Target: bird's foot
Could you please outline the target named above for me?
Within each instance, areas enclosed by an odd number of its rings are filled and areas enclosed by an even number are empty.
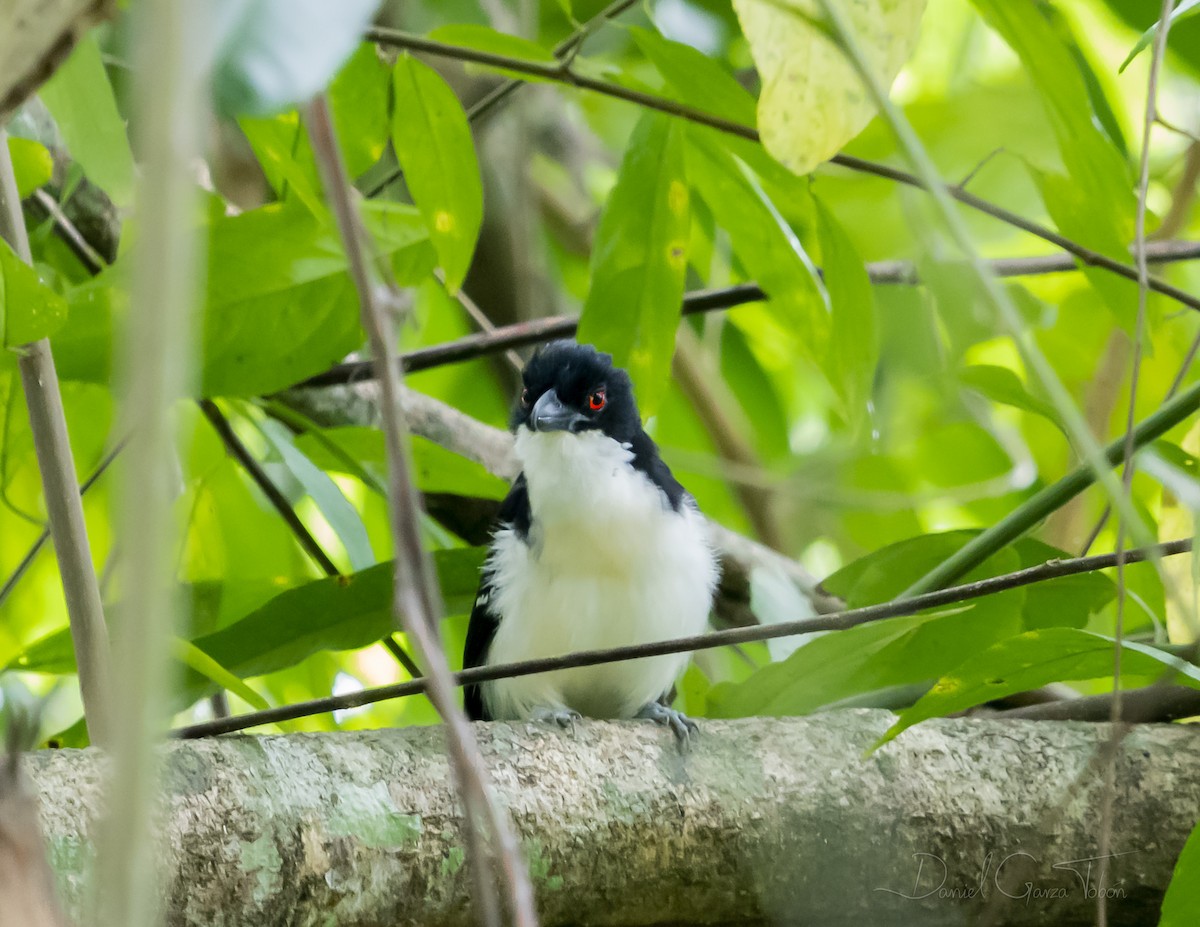
[[[646,704],[638,711],[634,718],[649,720],[668,727],[673,731],[681,749],[687,749],[690,745],[690,736],[699,730],[698,724],[681,712],[663,705],[657,701]]]
[[[575,723],[583,718],[580,713],[572,709],[560,707],[540,707],[533,710],[530,715],[530,720],[539,723],[552,723],[565,730],[570,730],[573,736],[575,732]]]

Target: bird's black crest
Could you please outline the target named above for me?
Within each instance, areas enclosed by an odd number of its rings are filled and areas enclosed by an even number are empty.
[[[641,422],[637,407],[632,383],[626,371],[613,365],[612,355],[597,351],[593,346],[560,339],[545,345],[534,354],[523,371],[523,391],[515,404],[511,424],[514,430],[525,421],[530,407],[548,390],[553,389],[564,404],[587,414],[592,420],[588,427],[601,430],[620,442],[630,442],[641,429]],[[606,393],[606,406],[601,412],[592,414],[587,407],[588,396],[597,389],[604,389]]]
[[[523,371],[524,388],[515,405],[511,423],[514,430],[526,423],[529,412],[543,394],[552,388],[563,403],[589,418],[583,430],[600,430],[615,440],[628,445],[634,454],[633,466],[644,473],[663,492],[670,507],[678,511],[687,494],[661,458],[656,445],[642,428],[631,379],[626,371],[614,365],[612,356],[589,345],[559,339],[544,346],[534,354]],[[599,388],[605,389],[607,402],[601,412],[592,412],[587,406],[588,396]],[[524,504],[528,505],[523,486],[514,486]],[[522,525],[514,524],[520,532]]]

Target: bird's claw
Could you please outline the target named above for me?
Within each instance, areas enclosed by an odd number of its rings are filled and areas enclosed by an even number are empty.
[[[698,724],[681,712],[663,705],[658,702],[651,702],[641,708],[635,717],[639,719],[650,720],[670,728],[675,735],[681,749],[686,749],[690,747],[690,737],[699,730]]]
[[[529,720],[540,723],[552,723],[564,730],[569,730],[574,736],[576,722],[583,718],[580,713],[572,709],[556,707],[542,707],[533,710]]]

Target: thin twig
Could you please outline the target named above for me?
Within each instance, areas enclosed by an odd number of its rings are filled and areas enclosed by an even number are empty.
[[[1019,571],[898,600],[776,624],[741,627],[658,642],[568,654],[563,656],[470,668],[454,675],[454,685],[461,686],[494,680],[661,655],[696,651],[781,638],[819,631],[842,630],[995,594],[1003,591],[1063,577],[1112,568],[1115,564],[1115,553],[1081,558],[1052,560]],[[404,683],[338,695],[180,728],[173,732],[175,737],[190,738],[218,735],[307,716],[423,693],[429,681],[423,678]],[[1125,562],[1130,563],[1182,554],[1192,550],[1193,538],[1185,538],[1147,548],[1128,550]]]
[[[327,576],[341,576],[340,571],[299,517],[288,500],[263,469],[234,431],[229,421],[212,400],[204,399],[198,403],[202,412],[220,438],[229,453],[234,457],[263,493],[305,551]]]
[[[97,275],[109,264],[104,258],[90,243],[69,218],[55,199],[43,189],[39,188],[34,192],[34,197],[39,205],[44,208],[59,231],[62,238],[91,275]]]
[[[583,75],[563,63],[548,64],[440,42],[401,31],[376,27],[367,31],[366,39],[382,44],[503,69],[564,84],[633,103],[755,142],[761,141],[756,129],[675,100]],[[1100,267],[1134,281],[1138,279],[1137,269],[1084,246],[1054,231],[958,187],[930,186],[917,174],[849,155],[839,154],[830,159],[829,163],[894,181],[938,195],[944,195],[1053,244],[1076,257],[1086,265]],[[1150,288],[1200,312],[1200,297],[1151,277]]]
[[[410,373],[469,360],[574,334],[578,323],[577,317],[553,316],[494,328],[489,331],[402,354],[399,358],[405,372]],[[770,298],[756,283],[744,283],[728,287],[692,291],[683,297],[681,314],[688,315],[726,309]],[[1002,258],[988,262],[992,273],[999,277],[1027,276],[1076,271],[1079,265],[1067,254],[1019,258]],[[371,362],[347,362],[339,364],[298,384],[304,387],[339,385],[371,379],[374,375]],[[881,261],[865,265],[872,283],[879,285],[914,285],[921,282],[915,266],[908,261]],[[1149,243],[1147,250],[1150,259],[1160,263],[1200,259],[1200,242],[1182,241]]]
[[[466,292],[461,286],[454,294],[455,299],[483,333],[492,334],[497,331],[497,327],[485,313]],[[523,363],[519,355],[513,349],[508,349],[504,351],[507,361],[519,377],[523,368]],[[439,267],[434,272],[438,279],[444,284],[444,275]]]
[[[46,527],[34,542],[0,589],[0,606],[19,582],[32,564],[38,553],[50,538],[50,530]],[[80,495],[86,494],[114,461],[126,444],[127,438],[122,438],[107,452],[93,471],[79,487]]]
[[[79,491],[58,377],[48,338],[44,338],[18,348],[18,363],[59,570],[77,662],[80,689],[88,731],[93,742],[110,744],[112,732],[109,638]],[[0,235],[24,263],[33,264],[6,133],[0,124]]]
[[[322,180],[336,218],[360,304],[364,326],[379,369],[389,476],[389,498],[396,555],[394,613],[428,669],[428,696],[445,720],[449,752],[463,801],[469,839],[477,811],[485,816],[499,856],[511,916],[520,927],[532,927],[537,923],[531,883],[507,816],[495,803],[475,737],[455,697],[452,677],[437,632],[442,608],[434,571],[421,542],[419,519],[420,501],[412,479],[406,428],[400,397],[403,375],[390,350],[394,342],[389,311],[397,307],[396,297],[372,277],[373,266],[364,252],[365,242],[325,99],[319,96],[308,106],[306,122]],[[488,861],[476,839],[473,867],[478,879],[486,879]],[[480,911],[485,921],[497,920],[496,912]],[[488,896],[487,886],[479,887],[480,905]]]

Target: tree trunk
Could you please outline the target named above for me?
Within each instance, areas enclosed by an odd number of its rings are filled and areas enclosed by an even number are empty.
[[[690,753],[679,753],[669,732],[648,723],[581,722],[574,735],[533,724],[479,725],[484,759],[525,843],[545,924],[786,923],[859,924],[1091,924],[1099,891],[1109,895],[1110,924],[1153,924],[1176,858],[1200,811],[1200,732],[1188,726],[1136,726],[1119,745],[1112,868],[1106,885],[1095,882],[1103,767],[1097,756],[1109,737],[1108,725],[959,719],[925,722],[875,753],[866,754],[893,717],[881,711],[844,711],[803,718],[705,721]],[[455,925],[472,923],[459,815],[438,727],[322,735],[237,736],[168,745],[161,855],[170,925]],[[40,799],[44,828],[67,907],[79,918],[104,770],[99,750],[31,754],[27,767]]]

